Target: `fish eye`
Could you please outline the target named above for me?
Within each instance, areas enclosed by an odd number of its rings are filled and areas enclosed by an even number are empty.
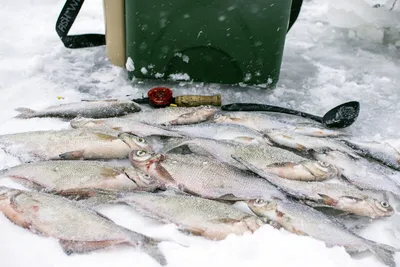
[[[136,155],[140,157],[141,157],[147,154],[147,152],[143,150],[140,150],[136,152]]]
[[[254,204],[254,205],[261,206],[265,204],[266,202],[262,199],[255,199]]]
[[[330,165],[328,163],[321,161],[319,161],[319,164],[323,167],[329,167]]]
[[[388,208],[389,206],[390,205],[386,202],[382,201],[381,203],[380,201],[380,205],[384,208]]]
[[[137,138],[138,142],[143,143],[145,143],[147,141],[143,138]]]

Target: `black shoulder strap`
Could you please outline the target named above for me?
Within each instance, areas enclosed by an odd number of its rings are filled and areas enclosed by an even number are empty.
[[[91,47],[105,45],[105,35],[101,34],[68,35],[68,33],[78,14],[83,4],[84,0],[67,0],[60,14],[56,23],[56,31],[64,45],[68,48],[78,48]]]

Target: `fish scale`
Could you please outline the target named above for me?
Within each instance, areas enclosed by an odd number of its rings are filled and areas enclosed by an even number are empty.
[[[119,132],[129,132],[135,134],[135,135],[144,137],[154,135],[180,137],[180,135],[176,133],[166,130],[156,126],[132,120],[131,118],[112,118],[102,119],[80,118],[75,119],[71,120],[70,124],[72,128],[96,128],[100,129],[105,128]]]
[[[144,185],[140,181],[146,181],[146,174],[139,170],[130,166],[124,167],[100,161],[72,161],[66,160],[64,161],[48,161],[31,163],[18,165],[3,171],[0,174],[3,177],[12,177],[15,181],[36,189],[39,187],[49,191],[54,191],[58,192],[66,190],[75,190],[77,191],[90,188],[94,189],[115,190],[135,190],[139,188],[152,190],[156,186],[151,183],[151,179],[147,179],[150,184]]]
[[[233,124],[242,125],[261,132],[268,131],[275,129],[283,130],[309,136],[320,137],[337,137],[345,135],[345,133],[338,131],[317,127],[315,123],[303,118],[274,113],[262,112],[228,112],[220,113],[214,116],[213,121],[220,124]]]
[[[387,172],[384,170],[377,170],[371,167],[371,163],[367,160],[363,158],[353,158],[346,154],[339,151],[330,151],[325,153],[319,153],[315,152],[313,153],[314,157],[320,160],[334,165],[341,169],[342,176],[345,176],[348,181],[360,188],[368,190],[386,191],[394,194],[400,197],[400,187],[399,183],[389,178]]]
[[[79,102],[69,103],[59,105],[55,106],[51,106],[43,110],[39,111],[32,110],[27,108],[16,108],[17,111],[21,112],[21,114],[17,115],[16,118],[26,119],[30,118],[39,117],[54,117],[73,118],[79,116],[94,118],[100,118],[118,116],[126,115],[126,114],[140,111],[141,107],[136,103],[132,101],[128,100],[123,100],[112,99],[108,100],[88,100]]]
[[[226,204],[215,201],[192,196],[155,193],[137,192],[138,193],[129,194],[118,200],[128,204],[137,209],[146,215],[153,217],[168,223],[171,222],[176,224],[183,230],[195,232],[211,239],[223,239],[228,235],[233,233],[240,234],[247,232],[252,232],[259,228],[263,223],[257,217]]]
[[[228,124],[206,123],[190,125],[173,126],[166,128],[186,136],[193,137],[208,138],[218,140],[230,140],[241,143],[248,144],[263,144],[267,145],[271,144],[268,139],[263,136],[263,134],[253,129],[240,125]]]
[[[325,242],[329,246],[344,246],[348,252],[359,252],[369,250],[387,265],[392,267],[396,266],[393,255],[398,249],[387,245],[378,243],[364,238],[353,233],[345,228],[342,224],[335,220],[328,217],[322,213],[304,205],[288,201],[264,201],[248,201],[249,208],[259,216],[267,218],[279,224],[287,230],[296,234],[307,235]]]
[[[181,141],[179,140],[172,140],[164,146],[164,153],[183,145],[188,145],[191,150],[197,154],[204,155],[211,155],[218,160],[239,168],[246,170],[246,168],[231,157],[232,154],[240,157],[246,160],[264,170],[278,175],[284,178],[299,180],[325,180],[337,176],[338,170],[331,165],[302,157],[290,151],[277,147],[254,145],[245,145],[226,140],[217,140],[202,138],[198,138]]]
[[[206,157],[190,154],[186,155],[176,154],[170,154],[164,155],[165,159],[161,160],[159,163],[155,162],[151,163],[153,158],[157,158],[160,154],[150,154],[154,156],[143,162],[141,158],[135,158],[138,151],[133,150],[130,154],[130,160],[132,165],[146,172],[160,181],[166,181],[169,179],[165,175],[171,176],[174,181],[168,181],[167,184],[176,187],[183,187],[183,190],[189,192],[208,198],[217,199],[222,197],[226,199],[247,199],[257,197],[277,197],[284,198],[284,195],[275,187],[268,182],[256,175],[252,174],[231,166]],[[168,174],[161,172],[157,172],[157,166],[162,167]],[[147,164],[153,165],[148,167]]]
[[[0,135],[0,143],[5,146],[4,150],[10,153],[18,156],[22,154],[30,154],[36,160],[42,160],[61,159],[60,154],[72,152],[78,152],[77,155],[71,154],[65,155],[65,159],[76,159],[73,157],[88,159],[104,159],[127,158],[129,151],[133,148],[141,148],[151,149],[150,145],[144,140],[140,141],[137,136],[123,133],[118,135],[114,132],[86,129],[72,129],[70,130],[57,130],[24,132],[4,135]]]
[[[123,243],[127,243],[133,246],[138,246],[142,248],[164,266],[166,262],[164,257],[157,247],[158,241],[151,238],[118,225],[109,219],[92,210],[86,208],[74,202],[64,198],[44,193],[22,191],[15,189],[0,187],[0,210],[12,221],[22,226],[27,227],[34,232],[58,239],[65,252],[69,253],[73,252],[80,253],[102,248],[112,245]]]
[[[264,178],[288,194],[302,200],[309,200],[314,201],[309,205],[318,206],[326,206],[333,207],[336,209],[362,216],[367,216],[372,218],[393,216],[394,212],[394,208],[382,200],[376,199],[360,190],[356,187],[342,183],[336,180],[320,182],[308,182],[285,179],[272,174],[268,173],[239,157],[233,156],[237,161],[250,170]]]
[[[133,120],[151,124],[164,125],[169,125],[190,124],[202,122],[207,120],[217,112],[217,108],[209,106],[203,106],[199,107],[178,107],[155,109],[145,110],[141,112],[129,114],[121,118],[127,118]]]

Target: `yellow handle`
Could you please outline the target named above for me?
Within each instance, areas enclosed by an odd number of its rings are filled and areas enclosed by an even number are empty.
[[[177,106],[190,107],[192,107],[204,105],[221,106],[221,96],[222,95],[219,94],[211,96],[191,95],[187,95],[179,96],[175,97],[175,102]]]

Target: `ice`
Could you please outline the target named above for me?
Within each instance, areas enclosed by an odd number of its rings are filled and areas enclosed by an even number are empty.
[[[23,1],[3,1],[0,5],[0,74],[0,134],[36,130],[65,129],[69,127],[66,121],[51,118],[22,120],[13,119],[18,113],[14,108],[25,107],[39,110],[54,105],[87,99],[141,97],[153,86],[169,86],[175,95],[190,94],[214,95],[221,92],[223,104],[238,102],[266,103],[300,110],[321,116],[331,108],[344,102],[355,100],[361,102],[361,110],[357,121],[345,131],[358,138],[399,141],[400,93],[399,11],[400,3],[390,12],[387,7],[371,8],[376,3],[386,4],[391,1],[331,0],[305,0],[298,20],[287,35],[279,83],[274,91],[262,88],[188,82],[183,83],[154,81],[129,80],[125,69],[110,65],[104,46],[84,49],[66,49],[54,31],[54,25],[65,0],[28,0]],[[352,258],[342,247],[327,248],[324,244],[309,237],[300,237],[266,226],[253,234],[242,236],[231,236],[223,241],[215,242],[181,233],[171,224],[164,225],[145,218],[124,206],[103,206],[100,211],[121,225],[156,236],[189,243],[190,247],[182,247],[169,242],[160,244],[171,266],[278,266],[282,267],[303,266],[349,267],[354,266],[376,267],[384,265],[368,253],[363,259]],[[1,266],[12,267],[39,266],[43,267],[132,266],[150,267],[158,265],[145,254],[124,245],[83,255],[66,256],[54,239],[33,234],[15,225],[0,213],[0,248]],[[95,33],[104,33],[103,0],[85,1],[70,34]],[[397,212],[393,218],[368,222],[359,234],[371,239],[400,247],[399,216]],[[0,149],[0,169],[20,164],[18,159],[6,154]],[[154,14],[160,18],[160,27],[166,26],[167,21],[166,14]],[[233,14],[238,6],[233,5],[226,8],[227,16]],[[9,181],[0,179],[0,183],[10,185]],[[394,257],[400,263],[399,252]],[[395,206],[399,205],[398,200],[393,200]],[[216,18],[216,24],[222,24]]]
[[[125,66],[128,71],[134,71],[135,69],[133,60],[132,60],[129,56],[126,63],[126,66]]]
[[[342,28],[351,29],[352,37],[357,37],[362,39],[379,43],[380,42],[384,42],[386,35],[391,35],[391,29],[397,29],[397,34],[400,27],[400,13],[397,7],[400,4],[394,2],[398,0],[382,1],[360,0],[345,1],[347,0],[330,0],[329,7],[328,20],[331,25]],[[378,3],[379,1],[382,6],[377,8],[372,7]]]

